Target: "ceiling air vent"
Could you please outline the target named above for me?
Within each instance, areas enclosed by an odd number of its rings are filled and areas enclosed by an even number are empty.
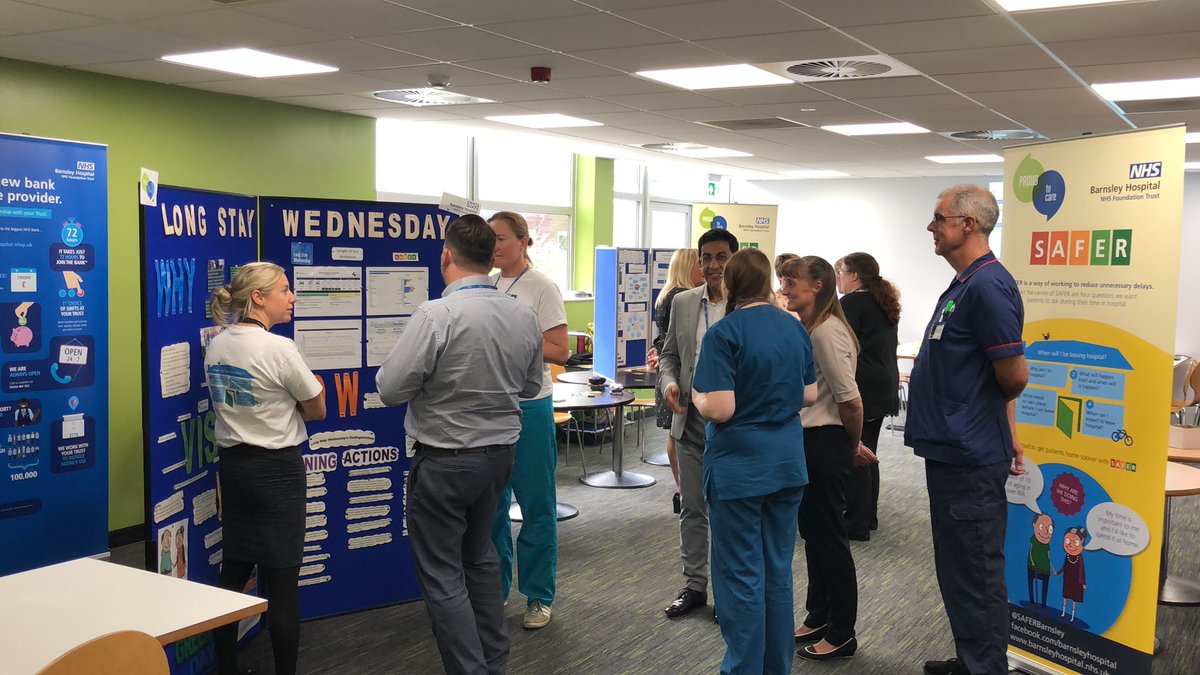
[[[416,89],[388,90],[373,92],[375,97],[382,100],[419,107],[482,103],[492,103],[496,101],[451,92],[444,89],[434,88],[420,88]]]
[[[1026,129],[1018,129],[1014,130],[979,130],[952,132],[943,135],[960,140],[967,140],[986,141],[990,140],[1001,141],[1039,140],[1046,137],[1035,131]]]
[[[788,77],[798,82],[840,81],[887,77],[895,77],[919,75],[919,72],[889,56],[878,54],[852,57],[814,59],[802,61],[792,61],[763,64],[755,64],[762,69]]]
[[[668,151],[666,152],[679,151],[699,150],[709,147],[702,144],[682,142],[665,142],[661,143],[652,143],[642,144],[637,147],[649,150]]]
[[[703,125],[733,131],[744,131],[767,130],[794,128],[808,128],[808,126],[794,121],[779,117],[769,117],[771,118],[745,119],[716,121],[698,122]]]

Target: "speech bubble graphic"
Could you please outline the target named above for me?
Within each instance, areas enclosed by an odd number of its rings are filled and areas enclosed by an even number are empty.
[[[1027,155],[1019,164],[1014,174],[1012,187],[1014,195],[1019,202],[1026,203],[1031,203],[1033,199],[1033,192],[1044,169],[1041,163]]]
[[[1008,502],[1025,506],[1035,513],[1042,513],[1036,501],[1042,493],[1044,488],[1044,478],[1039,465],[1027,457],[1024,460],[1025,473],[1019,476],[1009,475],[1005,487]]]
[[[1082,483],[1077,476],[1065,472],[1057,475],[1051,483],[1050,494],[1052,502],[1057,510],[1068,517],[1078,514],[1082,509],[1085,499],[1084,489]]]
[[[1053,218],[1060,209],[1065,198],[1065,180],[1059,172],[1051,170],[1043,173],[1038,180],[1033,193],[1033,204],[1036,211],[1046,216],[1047,221]]]
[[[726,219],[722,216],[717,216],[712,219],[712,229],[717,229],[724,230],[728,229],[728,224]]]
[[[1124,505],[1112,502],[1105,502],[1097,505],[1089,511],[1086,521],[1090,540],[1085,546],[1085,550],[1106,550],[1118,556],[1132,556],[1146,549],[1150,540],[1150,533],[1144,521],[1139,514]]]

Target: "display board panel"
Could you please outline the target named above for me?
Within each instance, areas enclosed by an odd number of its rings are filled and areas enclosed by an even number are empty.
[[[108,405],[109,399],[107,150],[105,146],[0,133],[0,352],[4,356],[0,382],[0,483],[0,576],[108,551]]]

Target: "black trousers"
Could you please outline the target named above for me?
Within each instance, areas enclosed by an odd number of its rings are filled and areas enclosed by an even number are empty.
[[[844,524],[845,498],[844,494],[846,481],[851,469],[855,450],[845,429],[840,424],[804,429],[804,444],[809,480],[805,489],[798,516],[799,534],[804,540],[808,571],[805,625],[813,629],[827,624],[826,639],[836,647],[854,637],[857,609],[857,584],[856,571]]]
[[[852,467],[846,486],[846,508],[845,517],[847,534],[852,538],[862,540],[869,539],[869,532],[878,528],[878,504],[880,485],[880,473],[878,464],[871,464],[864,467]],[[880,418],[864,421],[861,442],[872,451],[877,453],[879,438],[884,418]]]
[[[1004,675],[1008,671],[1006,654],[1009,624],[1004,552],[1007,518],[1006,485],[1009,463],[1004,462],[983,466],[960,466],[926,460],[926,471],[936,572],[940,590],[955,642],[957,658],[970,675]]]
[[[259,580],[265,587],[269,603],[267,617],[274,662],[274,670],[277,675],[295,675],[297,667],[300,627],[298,600],[298,577],[299,567],[275,568],[258,566]],[[238,622],[215,629],[214,634],[219,672],[223,675],[239,675],[240,671],[236,661]],[[237,592],[242,592],[255,567],[253,563],[227,559],[222,565],[219,580],[220,587]]]

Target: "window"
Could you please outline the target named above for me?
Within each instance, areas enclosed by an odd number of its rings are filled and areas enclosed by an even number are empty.
[[[691,206],[685,205],[657,202],[652,202],[650,214],[651,222],[651,247],[674,249],[691,247],[689,239],[691,212]]]
[[[478,183],[478,201],[544,205],[555,207],[570,207],[573,202],[574,155],[569,151],[528,137],[503,135],[476,138]]]
[[[434,125],[413,124],[391,119],[380,119],[377,123],[376,159],[377,165],[377,192],[390,194],[385,198],[440,197],[444,191],[461,196],[467,196],[469,138],[461,132]]]
[[[551,278],[564,293],[571,287],[569,282],[570,262],[570,241],[571,217],[567,214],[530,212],[516,209],[509,209],[520,213],[528,222],[533,243],[527,251],[536,268]],[[497,211],[503,209],[484,209],[480,215],[485,218],[489,218]]]
[[[709,195],[709,176],[708,172],[673,164],[652,165],[648,170],[649,194],[653,197],[689,202],[703,202],[726,201],[728,197],[716,198]]]
[[[642,246],[641,226],[641,202],[636,200],[614,198],[613,209],[613,245],[619,247],[638,248]]]

